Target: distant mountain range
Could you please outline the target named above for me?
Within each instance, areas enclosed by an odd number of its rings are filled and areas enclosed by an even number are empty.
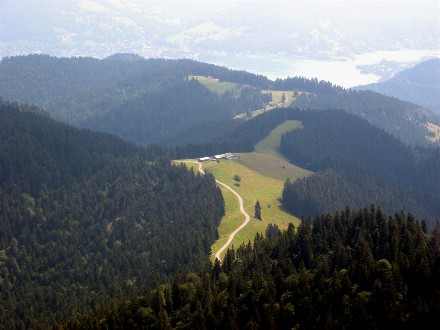
[[[56,119],[80,127],[114,134],[126,140],[145,145],[156,143],[180,145],[213,141],[237,126],[237,120],[233,119],[236,115],[263,108],[269,100],[262,90],[295,91],[296,96],[291,105],[299,108],[320,109],[340,109],[362,117],[408,144],[429,144],[427,137],[431,137],[427,129],[428,123],[440,126],[440,118],[415,104],[373,92],[347,90],[327,82],[298,77],[272,81],[263,76],[191,60],[145,59],[139,56],[118,54],[101,60],[93,58],[61,58],[44,55],[33,55],[4,58],[0,63],[0,98],[36,105],[48,112]],[[231,82],[242,85],[239,94],[229,93],[217,94],[189,76],[210,76],[224,82]]]
[[[390,79],[383,82],[356,87],[357,90],[370,90],[411,102],[420,105],[429,110],[437,114],[440,114],[440,59],[431,59],[408,69],[402,71]]]

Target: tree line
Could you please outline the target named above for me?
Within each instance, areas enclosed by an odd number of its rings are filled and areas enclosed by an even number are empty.
[[[341,111],[320,111],[303,118],[304,128],[284,134],[281,139],[280,151],[294,164],[318,172],[310,177],[293,182],[286,182],[282,197],[283,207],[298,215],[311,215],[323,212],[332,212],[345,206],[356,207],[365,207],[373,203],[380,203],[385,212],[393,212],[397,210],[404,210],[425,219],[431,228],[440,217],[438,186],[440,182],[439,169],[439,149],[431,148],[411,148],[382,130],[357,117]]]
[[[180,274],[167,282],[130,299],[116,303],[109,308],[99,309],[56,326],[55,329],[108,328],[215,329],[290,329],[294,328],[319,329],[355,328],[360,329],[411,329],[415,328],[434,329],[438,326],[440,311],[440,287],[437,279],[440,274],[440,225],[436,226],[432,234],[427,234],[425,225],[409,214],[397,213],[391,217],[385,215],[378,206],[355,211],[347,208],[339,212],[323,214],[312,218],[304,218],[297,229],[291,224],[282,232],[275,226],[268,227],[265,238],[258,234],[253,242],[228,250],[222,263],[207,263],[201,273]]]

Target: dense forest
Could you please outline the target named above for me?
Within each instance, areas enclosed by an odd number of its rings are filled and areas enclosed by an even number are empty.
[[[3,59],[0,63],[0,96],[7,99],[36,105],[48,111],[54,118],[74,125],[98,131],[112,133],[127,140],[140,144],[160,143],[181,144],[213,139],[220,133],[226,132],[237,124],[233,119],[235,115],[252,111],[263,107],[266,99],[255,86],[268,87],[268,79],[242,71],[235,71],[209,64],[188,60],[143,59],[137,56],[120,54],[101,60],[90,58],[59,58],[42,55],[31,55]],[[206,75],[246,85],[237,97],[228,93],[221,95],[213,93],[196,81],[187,80],[188,75]],[[198,136],[193,136],[191,132],[196,132]]]
[[[0,97],[30,104],[34,104],[47,111],[56,119],[81,127],[111,133],[139,144],[160,143],[180,145],[217,141],[220,136],[227,134],[239,124],[233,120],[235,115],[262,108],[267,100],[260,92],[265,89],[295,91],[293,106],[306,109],[341,109],[366,119],[406,143],[413,145],[428,145],[426,122],[440,124],[440,118],[413,104],[372,92],[359,92],[345,89],[328,82],[296,77],[272,81],[262,76],[205,63],[189,60],[144,59],[140,56],[125,54],[117,54],[101,60],[92,58],[58,58],[45,55],[32,55],[3,58],[0,64]],[[233,82],[245,86],[238,95],[227,93],[218,96],[194,81],[187,81],[187,77],[193,75],[211,76],[223,82]]]
[[[1,101],[0,109],[0,328],[10,329],[43,328],[91,308],[104,304],[165,280],[169,276],[183,269],[187,271],[199,271],[211,253],[210,247],[218,236],[217,228],[224,211],[224,204],[221,192],[216,186],[212,175],[199,176],[183,166],[172,166],[166,152],[161,153],[160,146],[143,149],[112,136],[74,128],[54,121],[25,107]]]
[[[0,62],[0,96],[11,101],[0,100],[0,329],[49,328],[207,328],[211,329],[304,328],[427,328],[440,319],[440,225],[440,149],[428,144],[425,122],[440,123],[440,119],[416,105],[372,92],[351,91],[327,82],[299,77],[270,81],[266,77],[190,60],[145,59],[132,54],[117,54],[101,60],[92,58],[59,58],[43,55],[7,57]],[[218,237],[217,228],[225,210],[223,197],[211,174],[201,176],[181,165],[172,165],[171,159],[194,158],[228,152],[249,152],[276,127],[288,119],[302,121],[302,128],[283,134],[279,151],[291,162],[316,173],[304,179],[285,183],[281,199],[284,209],[304,218],[300,226],[282,232],[272,225],[252,242],[228,251],[223,262],[209,262],[210,247]],[[294,107],[271,110],[248,120],[233,120],[234,116],[260,108],[269,101],[262,89],[294,91]],[[238,92],[214,93],[190,76],[206,76],[241,84]]]
[[[58,325],[56,329],[110,328],[201,329],[437,329],[440,321],[440,225],[436,226],[432,235],[428,234],[424,223],[405,213],[397,213],[392,217],[387,217],[377,206],[355,212],[347,208],[343,211],[304,219],[296,231],[292,224],[283,233],[276,227],[268,227],[265,238],[257,234],[255,241],[227,251],[223,263],[208,263],[202,272],[176,275],[172,281],[149,290],[138,296],[104,309],[98,309],[86,315]]]
[[[426,220],[431,228],[440,217],[440,197],[438,190],[440,183],[440,148],[410,147],[384,131],[372,125],[362,118],[337,110],[325,111],[303,110],[295,108],[288,108],[268,112],[243,123],[226,134],[218,137],[216,141],[200,144],[193,144],[170,149],[170,153],[176,158],[188,158],[225,152],[254,152],[254,146],[280,124],[287,120],[298,120],[303,122],[303,128],[284,135],[281,140],[280,152],[293,163],[317,173],[307,178],[286,183],[282,199],[284,207],[297,216],[305,215],[310,216],[324,212],[333,212],[344,207],[361,208],[373,204],[380,204],[385,212],[390,213],[400,210],[412,213]]]
[[[425,124],[429,121],[440,125],[440,117],[429,112],[414,104],[396,99],[392,97],[382,95],[376,92],[368,91],[343,90],[340,88],[329,89],[326,85],[324,93],[317,93],[309,94],[303,93],[295,100],[294,105],[301,108],[305,108],[325,110],[330,109],[339,109],[354,114],[367,120],[374,125],[385,130],[405,143],[413,145],[426,145],[428,133]]]
[[[254,146],[277,126],[287,120],[298,120],[303,122],[304,128],[284,135],[281,141],[280,152],[295,165],[317,172],[310,177],[292,182],[286,182],[282,198],[284,207],[297,216],[305,215],[310,216],[324,212],[332,212],[345,207],[360,208],[379,203],[386,212],[391,213],[400,210],[412,213],[426,220],[431,228],[440,217],[440,196],[437,191],[440,184],[440,148],[411,147],[401,142],[389,134],[358,117],[342,111],[333,110],[329,111],[302,110],[295,108],[288,108],[265,113],[241,124],[227,134],[219,136],[216,141],[199,144],[192,144],[168,149],[173,158],[188,158],[225,152],[254,152]]]
[[[357,117],[341,111],[307,111],[308,115],[303,117],[304,128],[284,134],[281,140],[280,151],[292,162],[307,169],[318,172],[310,177],[293,182],[286,182],[282,197],[283,207],[298,215],[312,215],[323,212],[332,212],[347,206],[354,208],[365,207],[373,203],[380,203],[384,211],[388,213],[403,209],[427,220],[431,227],[440,217],[440,196],[438,188],[440,184],[439,163],[440,149],[411,148],[385,132]]]

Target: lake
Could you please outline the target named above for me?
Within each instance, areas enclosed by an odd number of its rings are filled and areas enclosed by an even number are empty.
[[[378,74],[364,73],[359,70],[358,65],[374,65],[380,63],[382,60],[414,65],[428,58],[435,57],[440,57],[440,50],[401,50],[399,51],[381,51],[359,54],[339,60],[318,60],[292,57],[284,55],[280,56],[274,55],[265,56],[249,55],[243,55],[231,57],[220,57],[212,59],[200,59],[211,63],[224,66],[232,69],[243,70],[266,76],[271,79],[300,76],[328,81],[346,88],[378,82],[381,78]]]

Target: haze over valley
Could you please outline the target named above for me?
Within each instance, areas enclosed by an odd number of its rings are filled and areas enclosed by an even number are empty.
[[[388,78],[397,72],[423,60],[440,55],[439,3],[435,1],[375,1],[371,2],[359,1],[336,2],[332,1],[163,1],[100,0],[92,1],[6,1],[1,2],[0,57],[33,53],[48,54],[58,56],[88,56],[103,58],[115,53],[135,53],[144,57],[189,58],[222,65],[235,69],[242,69],[267,76],[272,79],[299,76],[327,80],[345,87],[367,84]]]

